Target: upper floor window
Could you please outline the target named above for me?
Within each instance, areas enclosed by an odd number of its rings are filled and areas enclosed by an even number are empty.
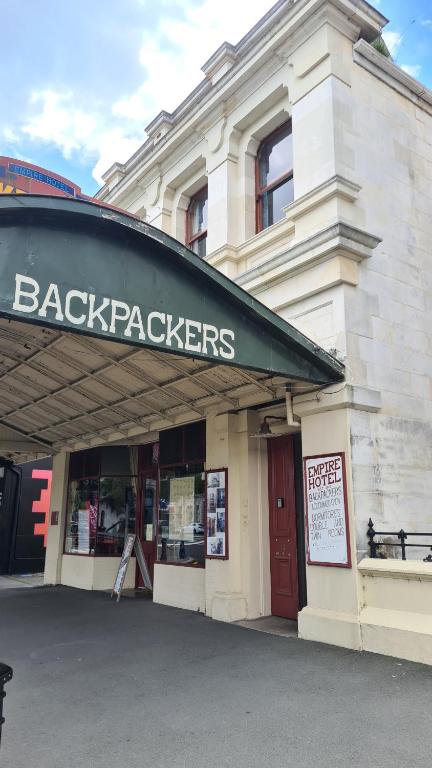
[[[208,189],[206,187],[202,189],[191,198],[187,213],[187,232],[186,243],[188,247],[201,257],[206,257],[206,251],[207,228],[208,214]]]
[[[291,121],[288,121],[264,140],[260,146],[257,157],[257,194],[256,198],[257,204],[257,231],[260,231],[285,218],[283,208],[294,200],[293,177],[292,132]]]

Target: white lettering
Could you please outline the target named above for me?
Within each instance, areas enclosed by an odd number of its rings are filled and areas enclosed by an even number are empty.
[[[27,277],[20,274],[16,274],[15,279],[16,284],[15,291],[15,295],[13,305],[13,309],[21,312],[30,313],[34,311],[38,308],[38,302],[37,298],[40,290],[39,285],[33,278]],[[21,297],[31,300],[31,305],[21,303]],[[23,283],[32,288],[32,291],[24,290],[22,289]]]
[[[215,342],[217,341],[219,336],[217,328],[214,326],[203,323],[203,337],[202,350],[203,354],[207,354],[207,343],[210,343],[213,349],[213,355],[217,357],[219,353]]]
[[[177,341],[177,346],[179,349],[183,349],[183,341],[178,334],[178,330],[184,325],[184,318],[180,317],[177,324],[174,328],[172,327],[173,319],[172,315],[167,314],[167,327],[166,342],[166,346],[171,346],[172,342],[171,341],[172,337],[175,336]]]
[[[124,302],[116,300],[112,300],[111,305],[111,323],[109,329],[110,333],[116,333],[116,320],[124,321],[128,319],[131,313],[129,306]],[[123,314],[120,312],[119,314],[119,310],[123,310]]]
[[[96,308],[95,307],[96,296],[93,294],[89,294],[89,313],[87,326],[92,329],[94,326],[94,320],[97,319],[99,320],[101,326],[101,330],[105,332],[108,330],[108,324],[102,316],[102,311],[108,307],[110,303],[109,299],[104,298],[100,306]]]
[[[162,343],[164,340],[164,333],[157,335],[154,334],[152,324],[154,319],[160,320],[161,324],[164,325],[166,320],[165,313],[161,313],[156,311],[153,311],[149,313],[147,320],[147,334],[150,340],[156,343]]]
[[[235,336],[234,332],[228,329],[220,329],[220,341],[223,346],[219,346],[219,352],[221,356],[226,359],[234,359],[235,353],[234,347],[225,339],[228,337],[234,342],[235,340]]]
[[[196,331],[201,332],[202,323],[187,319],[185,324],[186,330],[186,334],[185,349],[189,351],[201,352],[201,341],[196,341]]]
[[[141,313],[139,306],[134,305],[131,312],[129,321],[123,335],[130,337],[132,328],[138,328],[138,335],[141,340],[145,340],[145,335]]]
[[[65,318],[64,317],[61,306],[61,303],[58,286],[52,282],[48,289],[44,300],[38,312],[39,316],[46,317],[47,315],[47,308],[52,308],[56,310],[55,315],[55,319],[61,321]]]
[[[71,290],[66,294],[65,303],[65,309],[64,311],[66,319],[70,321],[73,324],[79,325],[84,323],[86,319],[86,315],[82,314],[78,316],[73,315],[70,307],[72,299],[76,298],[81,300],[83,304],[87,304],[88,297],[88,293],[76,290]]]

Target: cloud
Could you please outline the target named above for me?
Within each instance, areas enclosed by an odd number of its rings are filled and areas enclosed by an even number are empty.
[[[135,60],[141,74],[141,82],[131,90],[127,90],[128,69],[124,70],[126,86],[123,93],[117,91],[111,102],[100,98],[97,92],[93,99],[84,87],[81,91],[77,84],[35,88],[29,99],[21,122],[9,128],[9,141],[13,139],[18,152],[21,144],[30,142],[33,148],[40,144],[60,150],[67,161],[92,163],[92,173],[98,184],[102,183],[102,175],[115,161],[124,162],[135,152],[145,139],[144,129],[162,109],[172,111],[204,77],[200,67],[226,39],[235,44],[272,6],[272,0],[249,0],[248,4],[234,3],[230,0],[187,0],[175,14],[162,2],[157,8],[159,19],[153,17],[151,30],[147,25],[141,37],[141,45],[136,49]]]
[[[142,141],[142,136],[128,134],[127,126],[117,126],[110,124],[109,116],[97,111],[91,113],[76,103],[76,96],[71,92],[60,93],[52,90],[44,90],[37,92],[33,92],[30,99],[31,104],[36,108],[34,113],[21,127],[21,132],[33,142],[40,142],[51,145],[60,150],[67,161],[77,155],[88,159],[97,158],[93,171],[94,178],[100,184],[102,174],[116,159],[123,163],[138,147]],[[14,136],[16,141],[17,135],[15,131]]]
[[[190,92],[203,78],[201,67],[219,46],[228,38],[229,42],[236,43],[261,17],[271,6],[271,0],[253,0],[245,5],[227,0],[205,0],[198,5],[185,6],[183,18],[162,17],[157,30],[150,35],[145,35],[138,56],[146,77],[137,89],[117,100],[113,105],[113,115],[132,121],[139,121],[142,126],[148,124],[162,109],[173,111]]]
[[[420,76],[421,70],[421,65],[411,65],[403,64],[405,65],[400,65],[402,70],[406,72],[409,75],[414,78],[418,78]]]
[[[390,54],[394,59],[402,42],[402,36],[399,32],[393,31],[385,31],[381,34],[389,50]]]
[[[432,28],[432,19],[426,19],[420,21],[421,26],[429,27]]]

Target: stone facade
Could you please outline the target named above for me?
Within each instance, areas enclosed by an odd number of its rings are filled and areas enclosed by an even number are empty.
[[[432,387],[431,284],[432,94],[370,46],[387,21],[366,2],[350,0],[299,0],[278,3],[237,46],[223,45],[204,66],[205,80],[173,114],[161,113],[147,129],[149,139],[125,165],[114,165],[105,175],[99,199],[126,209],[185,243],[187,209],[191,196],[208,183],[207,261],[345,363],[346,384],[319,394],[294,393],[294,413],[301,419],[304,454],[346,447],[349,457],[352,548],[360,560],[366,552],[366,527],[370,516],[379,527],[432,530]],[[362,599],[358,573],[308,568],[308,606],[299,616],[302,635],[362,648],[358,606]],[[294,202],[285,208],[285,219],[256,234],[255,209],[255,165],[259,143],[286,120],[292,119]]]

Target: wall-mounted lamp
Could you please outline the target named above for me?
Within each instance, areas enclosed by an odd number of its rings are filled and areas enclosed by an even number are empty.
[[[276,433],[273,433],[269,424],[268,423],[269,419],[276,421],[281,421],[286,422],[286,417],[270,416],[265,416],[262,422],[261,422],[257,433],[250,435],[250,437],[257,438],[270,438],[280,436]]]

